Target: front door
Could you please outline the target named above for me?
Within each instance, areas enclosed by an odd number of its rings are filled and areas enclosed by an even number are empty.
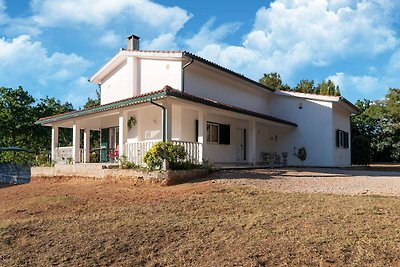
[[[241,162],[246,160],[246,129],[240,128],[238,128],[236,132],[237,132],[237,141],[236,158],[238,162]]]

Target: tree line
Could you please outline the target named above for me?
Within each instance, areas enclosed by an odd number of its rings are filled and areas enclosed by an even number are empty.
[[[259,79],[259,82],[269,88],[277,90],[285,91],[289,91],[313,94],[333,96],[339,96],[341,95],[339,86],[334,84],[331,80],[324,81],[314,86],[314,80],[310,80],[304,79],[299,82],[296,86],[292,88],[288,85],[283,83],[279,73],[274,72],[272,73],[264,74],[262,78]]]
[[[42,126],[35,123],[38,119],[63,113],[75,110],[72,104],[68,102],[63,103],[53,97],[47,97],[37,100],[21,87],[15,89],[3,87],[0,87],[0,147],[7,147],[14,146],[30,150],[33,153],[19,153],[17,159],[24,162],[28,161],[31,162],[38,159],[38,156],[43,155],[45,161],[51,148],[51,128]],[[72,144],[72,133],[71,129],[64,128],[60,128],[59,137],[60,146],[67,146]],[[13,160],[13,153],[2,152],[0,155],[0,162],[9,162]],[[99,104],[99,94],[97,99],[88,98],[84,108],[91,107]]]

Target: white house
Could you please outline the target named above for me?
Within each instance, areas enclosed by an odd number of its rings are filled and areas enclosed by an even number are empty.
[[[155,143],[162,140],[175,142],[183,145],[188,153],[188,160],[195,162],[209,161],[215,164],[258,164],[262,163],[316,166],[350,166],[350,116],[359,110],[343,97],[315,95],[291,92],[276,91],[235,72],[188,52],[182,51],[147,51],[139,50],[139,38],[133,35],[128,38],[128,49],[122,49],[108,62],[91,77],[90,81],[101,86],[101,106],[40,119],[39,124],[52,127],[52,159],[59,162],[70,158],[76,163],[89,161],[89,154],[94,151],[100,151],[100,161],[112,160],[117,148],[118,156],[125,155],[129,161],[141,163],[144,153]],[[61,127],[73,128],[73,147],[58,147],[58,130]],[[101,148],[90,148],[89,132],[94,130],[101,131]],[[294,149],[305,146],[308,158],[302,163],[294,154]],[[80,144],[80,129],[84,132],[83,148]]]

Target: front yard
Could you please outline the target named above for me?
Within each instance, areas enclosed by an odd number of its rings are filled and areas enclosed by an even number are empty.
[[[286,265],[342,266],[388,265],[395,266],[400,264],[400,197],[368,195],[349,196],[315,193],[295,193],[273,192],[264,187],[259,187],[252,184],[224,182],[209,180],[169,187],[137,185],[128,180],[44,180],[34,179],[32,184],[0,188],[0,266],[47,266],[52,265],[113,266],[242,266]]]

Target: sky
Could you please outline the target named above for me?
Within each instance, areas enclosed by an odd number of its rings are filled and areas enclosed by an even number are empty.
[[[329,78],[339,85],[343,96],[353,102],[359,99],[369,99],[374,100],[383,98],[389,88],[400,88],[400,11],[400,2],[388,0],[287,0],[262,1],[258,0],[237,1],[219,0],[185,1],[161,0],[157,1],[137,0],[0,0],[0,86],[15,88],[21,86],[37,99],[47,96],[70,102],[77,108],[83,106],[88,97],[95,97],[97,85],[88,82],[89,78],[122,48],[126,46],[126,37],[132,34],[140,36],[140,49],[175,50],[185,50],[210,60],[257,81],[265,73],[276,72],[281,75],[283,82],[293,87],[302,79],[314,80],[318,83]]]

